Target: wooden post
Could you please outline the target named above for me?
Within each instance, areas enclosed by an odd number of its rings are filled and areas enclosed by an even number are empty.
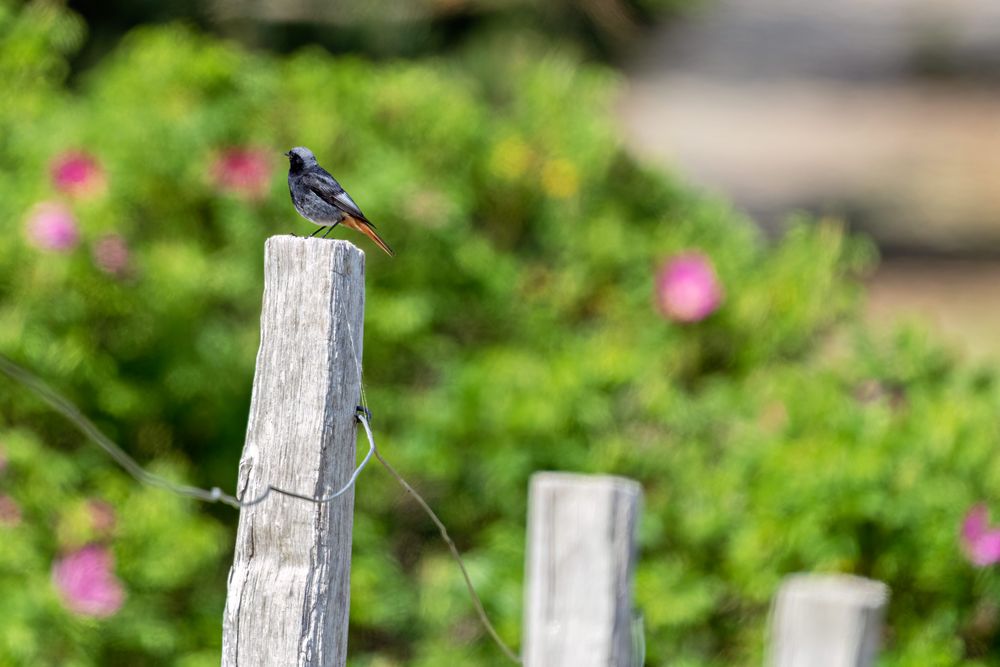
[[[360,395],[359,361],[362,350],[364,295],[364,254],[349,242],[280,236],[268,239],[265,251],[265,282],[261,321],[261,342],[257,358],[246,441],[239,469],[238,496],[244,500],[257,498],[271,485],[310,497],[329,495],[347,482],[355,465],[355,409]],[[321,505],[273,493],[263,502],[241,510],[224,618],[222,666],[305,665],[344,666],[346,659],[353,504],[353,489],[331,502]]]
[[[630,667],[632,658],[632,577],[635,554],[634,537],[641,499],[641,489],[638,483],[624,478],[553,473],[538,473],[531,478],[529,498],[523,656],[526,667]]]
[[[882,633],[882,624],[889,597],[889,588],[881,582],[848,575],[794,575],[785,579],[775,599],[771,621],[771,644],[768,663],[774,667],[869,667],[875,664]]]

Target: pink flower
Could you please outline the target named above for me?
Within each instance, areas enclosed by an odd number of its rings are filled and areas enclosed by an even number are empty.
[[[108,550],[96,545],[90,545],[69,554],[54,564],[52,576],[55,585],[66,607],[77,614],[95,617],[107,617],[116,613],[123,605],[125,594],[122,585],[112,572],[113,560]]]
[[[961,540],[963,549],[971,562],[978,566],[987,566],[1000,562],[1000,530],[988,528],[988,510],[985,504],[980,503],[972,507],[967,514],[962,524],[961,531]]]
[[[21,522],[22,517],[20,508],[16,502],[9,496],[5,494],[0,496],[0,525],[11,527],[16,526]]]
[[[61,204],[50,202],[44,202],[36,205],[29,214],[27,222],[27,233],[32,243],[41,249],[62,252],[67,252],[76,247],[80,240],[80,236],[75,219],[70,210]]]
[[[252,200],[259,200],[267,194],[271,175],[271,165],[266,152],[260,150],[247,148],[228,148],[219,155],[212,166],[212,177],[215,184],[225,191]]]
[[[704,319],[713,313],[719,306],[722,300],[723,292],[710,260],[702,254],[693,252],[674,257],[664,263],[657,276],[657,304],[664,316],[679,322],[696,322]]]
[[[104,501],[90,498],[87,502],[87,509],[90,515],[91,524],[95,532],[102,537],[109,535],[114,530],[116,523],[116,514],[113,507],[108,503]]]
[[[117,276],[124,275],[128,270],[130,262],[130,253],[125,238],[112,234],[104,237],[96,242],[92,250],[93,259],[98,268],[106,273]]]
[[[68,151],[55,157],[50,164],[50,174],[54,187],[62,193],[73,196],[87,196],[96,194],[104,190],[106,182],[103,169],[94,157],[84,152],[78,151]]]

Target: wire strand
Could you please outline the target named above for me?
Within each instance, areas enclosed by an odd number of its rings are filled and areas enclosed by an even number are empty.
[[[441,537],[448,547],[462,574],[469,594],[471,598],[480,621],[495,643],[510,660],[518,664],[522,663],[521,658],[502,640],[490,621],[468,573],[458,549],[449,535],[445,525],[425,501],[381,455],[376,449],[375,456],[382,465],[417,502],[438,528]]]
[[[209,503],[221,502],[237,509],[256,505],[264,501],[272,492],[318,504],[325,504],[341,496],[355,484],[360,474],[370,461],[375,451],[375,444],[367,415],[357,414],[357,418],[364,426],[370,449],[345,485],[333,494],[319,499],[269,485],[259,497],[245,501],[223,491],[218,486],[207,489],[176,483],[146,470],[107,436],[71,402],[53,389],[41,379],[4,355],[0,353],[0,371],[32,390],[41,400],[73,424],[139,482]]]
[[[475,589],[463,560],[446,527],[422,496],[393,468],[377,449],[374,449],[375,456],[381,464],[416,501],[436,526],[461,572],[468,592],[480,622],[493,641],[509,660],[522,665],[522,660],[502,639],[492,624]],[[349,320],[345,320],[348,328],[349,338],[354,355],[359,384],[361,388],[362,406],[367,412],[368,409],[365,400],[364,383],[359,353],[354,341],[354,336]]]

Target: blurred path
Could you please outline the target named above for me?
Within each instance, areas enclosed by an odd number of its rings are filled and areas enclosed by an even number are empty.
[[[844,212],[889,245],[943,248],[981,247],[984,240],[1000,251],[1000,2],[993,0],[829,0],[823,3],[803,3],[798,0],[710,0],[703,15],[660,29],[635,59],[621,114],[632,146],[652,159],[675,163],[695,182],[730,194],[738,204],[769,222],[798,207]]]
[[[866,314],[873,326],[884,329],[892,322],[907,322],[920,321],[929,325],[942,342],[971,360],[1000,362],[1000,261],[936,260],[930,266],[923,259],[894,259],[884,263],[870,284]]]
[[[854,226],[876,236],[888,259],[873,284],[872,308],[878,322],[917,308],[956,331],[960,348],[976,347],[987,326],[978,316],[991,302],[1000,268],[981,263],[958,266],[953,262],[903,261],[897,265],[893,257],[901,251],[955,255],[1000,255],[1000,3],[996,0],[828,0],[820,4],[794,0],[709,0],[701,14],[658,30],[635,56],[620,111],[627,138],[636,152],[680,170],[690,181],[726,195],[771,228],[794,209],[841,214]],[[999,325],[988,335],[1000,359]]]

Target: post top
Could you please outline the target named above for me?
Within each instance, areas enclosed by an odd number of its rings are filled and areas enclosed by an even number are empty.
[[[308,238],[291,235],[275,235],[266,240],[264,258],[265,272],[269,274],[282,275],[289,271],[299,270],[313,273],[324,273],[329,270],[336,274],[351,275],[364,275],[365,261],[365,252],[349,241],[338,239],[328,239]],[[321,279],[317,274],[316,279]]]
[[[344,247],[353,248],[363,253],[360,248],[348,240],[340,239],[298,236],[293,234],[281,234],[271,236],[267,238],[266,245],[279,244],[301,245],[304,247],[308,245],[313,245],[313,247],[333,247],[337,246]]]
[[[890,595],[889,587],[881,582],[854,575],[842,574],[803,574],[789,575],[782,584],[780,594],[783,599],[806,599],[830,602],[839,602],[863,606],[879,606],[886,603]]]
[[[532,490],[551,489],[559,488],[585,490],[607,489],[631,495],[639,496],[643,493],[641,486],[637,481],[621,476],[547,471],[533,474],[531,478],[530,485]]]

